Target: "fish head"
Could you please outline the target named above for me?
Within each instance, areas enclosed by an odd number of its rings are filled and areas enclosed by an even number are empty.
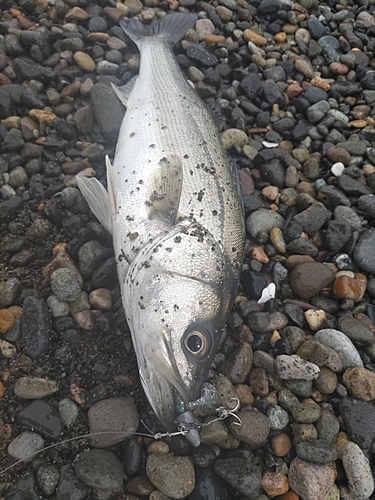
[[[186,404],[199,398],[202,386],[206,380],[210,366],[218,344],[223,332],[228,311],[235,292],[233,280],[225,258],[220,247],[209,233],[197,224],[180,224],[175,226],[141,250],[130,267],[123,289],[124,305],[136,352],[141,380],[148,399],[159,419],[167,429],[172,429],[176,416],[175,398],[176,392]]]

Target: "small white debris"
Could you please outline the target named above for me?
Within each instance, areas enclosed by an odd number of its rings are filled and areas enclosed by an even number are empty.
[[[275,283],[270,283],[267,287],[263,289],[262,294],[260,298],[257,303],[260,304],[268,302],[268,300],[269,300],[275,297],[276,292],[276,288]]]
[[[337,162],[333,164],[331,168],[331,173],[337,177],[340,177],[343,173],[345,169],[345,167],[342,162]]]
[[[275,148],[279,146],[279,144],[277,143],[265,141],[262,141],[262,145],[265,147],[270,148]]]

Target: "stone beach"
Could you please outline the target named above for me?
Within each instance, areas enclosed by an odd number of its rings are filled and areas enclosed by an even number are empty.
[[[0,498],[7,500],[51,499],[62,500],[163,500],[185,498],[192,500],[341,500],[375,499],[373,478],[375,421],[375,0],[208,0],[96,0],[3,0],[0,4],[0,473]],[[193,410],[202,426],[200,447],[194,449],[181,434],[155,440],[151,435],[162,431],[143,393],[129,331],[122,307],[111,237],[97,221],[77,187],[77,176],[95,176],[106,186],[104,155],[112,157],[124,111],[110,84],[125,85],[139,70],[139,52],[119,27],[119,20],[136,16],[147,24],[171,11],[198,13],[198,21],[174,50],[181,67],[220,125],[223,143],[238,174],[243,198],[247,235],[241,284],[227,323],[227,335],[215,357],[209,379],[218,392],[219,402]],[[218,405],[236,413],[223,420],[216,420]],[[275,283],[275,297],[259,300],[270,283]],[[42,447],[64,442],[46,451]]]

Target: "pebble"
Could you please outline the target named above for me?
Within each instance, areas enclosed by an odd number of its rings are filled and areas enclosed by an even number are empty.
[[[43,400],[36,400],[29,404],[18,413],[17,417],[21,425],[32,428],[44,437],[54,440],[60,437],[63,427],[60,417],[54,407],[53,407]]]
[[[15,319],[12,313],[7,309],[0,309],[0,333],[4,334],[13,327]]]
[[[331,444],[336,437],[339,431],[340,427],[339,421],[335,415],[328,409],[322,408],[320,417],[314,424],[317,430],[319,439]]]
[[[290,463],[289,473],[288,475],[290,487],[305,500],[323,500],[325,496],[333,484],[336,478],[336,467],[334,461],[327,464],[316,464],[296,458]]]
[[[91,406],[88,412],[89,427],[91,433],[98,433],[103,432],[103,435],[92,436],[91,441],[93,446],[100,448],[107,447],[120,442],[124,440],[135,432],[139,424],[139,419],[136,407],[129,398],[116,398],[104,399]],[[113,434],[105,434],[110,431],[113,431]]]
[[[220,367],[220,372],[230,380],[234,384],[240,384],[244,382],[250,370],[252,364],[253,358],[253,354],[252,350],[251,345],[246,342],[242,342],[235,350],[226,360]]]
[[[248,144],[248,138],[245,132],[237,129],[228,129],[220,135],[221,136],[224,148],[227,150],[231,149],[234,145],[238,146],[242,148],[244,146]]]
[[[294,406],[292,410],[292,414],[294,419],[297,423],[313,423],[319,419],[321,412],[319,405],[312,403],[299,403]]]
[[[63,317],[65,317],[69,315],[69,304],[66,302],[59,299],[56,296],[52,295],[48,297],[47,302],[48,307],[49,307],[54,318]]]
[[[375,399],[375,374],[371,371],[361,367],[355,367],[349,368],[344,372],[342,379],[343,383],[347,388],[350,394],[355,397],[363,401],[371,401]]]
[[[237,420],[232,420],[230,424],[230,431],[237,439],[246,443],[253,447],[260,447],[266,440],[270,431],[269,423],[267,417],[258,411],[255,410],[251,411],[240,411],[239,416],[241,420],[241,425],[236,425]]]
[[[268,233],[275,227],[282,229],[285,221],[281,215],[270,210],[264,209],[262,208],[250,214],[246,221],[246,227],[251,236],[256,239],[259,233]]]
[[[281,430],[285,428],[289,422],[289,415],[284,409],[277,405],[273,405],[275,406],[271,406],[267,412],[267,416],[271,430],[275,431],[276,430]]]
[[[372,344],[374,341],[374,335],[370,328],[366,326],[365,322],[354,318],[350,316],[345,316],[340,318],[339,317],[338,326],[341,331],[347,335],[351,340],[365,344]]]
[[[60,478],[60,474],[58,468],[53,466],[46,465],[42,465],[37,472],[37,480],[38,484],[44,493],[48,496],[52,495],[55,491],[58,484]]]
[[[58,269],[51,275],[51,288],[53,293],[56,297],[62,301],[72,302],[76,300],[79,296],[81,292],[81,284],[76,272],[75,272],[70,269],[66,268]]]
[[[12,440],[8,446],[7,451],[14,459],[29,462],[33,459],[35,453],[41,450],[44,446],[44,441],[42,437],[38,434],[34,432],[25,431]]]
[[[110,290],[103,288],[98,289],[94,290],[90,293],[89,297],[89,301],[92,307],[104,311],[109,311],[112,307],[112,298]]]
[[[77,418],[79,413],[77,405],[71,400],[66,398],[58,402],[58,412],[61,419],[65,427],[69,428],[73,424]]]
[[[0,352],[3,357],[8,359],[13,358],[15,357],[16,353],[16,347],[12,344],[11,343],[4,340],[0,340]]]
[[[329,329],[324,329],[317,332],[314,337],[317,341],[335,350],[340,357],[343,369],[356,366],[363,367],[363,363],[357,350],[349,338],[343,333],[335,329],[327,328]]]
[[[14,386],[14,392],[16,396],[25,399],[38,399],[46,397],[54,393],[59,390],[59,386],[56,382],[49,379],[37,377],[19,377]]]
[[[278,376],[282,379],[288,380],[289,379],[313,380],[316,379],[320,371],[318,366],[303,359],[296,355],[289,356],[284,354],[276,357],[276,371]]]
[[[351,398],[342,398],[339,404],[340,412],[344,422],[346,431],[350,439],[363,449],[367,449],[370,447],[375,435],[375,411],[374,406],[370,403]]]
[[[271,447],[274,454],[278,457],[282,457],[286,455],[290,452],[292,445],[291,441],[288,435],[284,433],[282,433],[273,437],[271,441]]]
[[[109,253],[109,249],[103,246],[95,240],[86,242],[81,246],[78,252],[79,269],[82,276],[87,277],[91,276],[94,272],[105,259]]]
[[[290,276],[290,284],[295,294],[302,299],[308,299],[320,292],[324,288],[331,284],[335,277],[334,272],[326,266],[318,262],[305,262],[295,266]]]
[[[229,459],[217,460],[214,467],[214,471],[234,488],[237,492],[246,497],[250,497],[254,495],[258,494],[261,484],[261,473],[259,467],[250,461],[243,458],[227,458]]]
[[[361,288],[359,284],[355,279],[348,276],[340,276],[335,279],[333,285],[332,290],[335,295],[339,298],[344,299],[358,300],[361,295]]]
[[[289,490],[289,484],[288,480],[286,476],[278,472],[268,472],[263,475],[261,483],[262,489],[272,498],[275,496],[281,495],[285,493]]]
[[[356,262],[360,268],[373,274],[375,273],[375,258],[371,250],[375,244],[375,229],[369,229],[365,231],[359,239],[353,251],[353,256]]]
[[[337,457],[336,447],[333,444],[320,439],[310,442],[301,442],[296,445],[296,450],[298,458],[306,461],[315,463],[324,464],[330,463],[335,461]]]
[[[143,496],[148,496],[154,489],[154,485],[150,482],[146,476],[142,475],[134,478],[129,481],[126,486],[127,491],[131,494]]]
[[[370,497],[374,490],[374,480],[370,464],[368,459],[358,445],[352,442],[348,442],[344,447],[342,455],[342,462],[348,481],[349,490],[356,499],[365,499]]]
[[[25,354],[32,359],[37,359],[41,356],[48,350],[49,346],[50,329],[48,315],[48,309],[47,304],[36,296],[30,295],[24,299],[23,305],[22,326],[22,336]]]
[[[147,476],[157,489],[167,496],[176,499],[183,498],[190,494],[194,489],[195,485],[195,476],[193,463],[189,457],[168,455],[156,453],[153,453],[147,456],[146,465],[146,472]]]
[[[95,489],[107,491],[115,491],[121,489],[123,484],[123,469],[121,463],[114,453],[110,451],[101,449],[91,449],[82,453],[75,462],[75,471],[79,479],[88,486]],[[101,473],[97,473],[99,469]]]

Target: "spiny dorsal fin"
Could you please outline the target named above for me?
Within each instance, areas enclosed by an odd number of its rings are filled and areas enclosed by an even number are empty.
[[[147,201],[149,218],[159,217],[166,221],[168,226],[173,226],[176,222],[182,189],[183,179],[182,160],[180,156],[173,154],[166,156],[160,160],[160,169],[157,175],[155,174],[153,179],[151,192]]]

